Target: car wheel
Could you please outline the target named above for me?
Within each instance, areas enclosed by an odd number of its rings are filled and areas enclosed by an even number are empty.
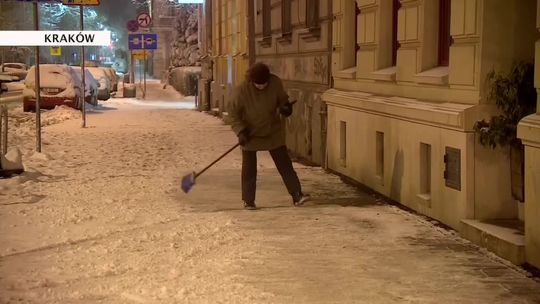
[[[29,105],[25,103],[23,103],[23,112],[31,112],[31,108],[30,105]]]

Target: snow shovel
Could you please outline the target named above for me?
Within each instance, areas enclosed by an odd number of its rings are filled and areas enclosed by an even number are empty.
[[[218,158],[211,163],[206,167],[199,172],[198,173],[194,172],[184,176],[182,179],[181,186],[182,190],[186,193],[188,193],[191,189],[195,183],[196,178],[199,176],[216,163],[235,149],[241,144],[237,143]]]

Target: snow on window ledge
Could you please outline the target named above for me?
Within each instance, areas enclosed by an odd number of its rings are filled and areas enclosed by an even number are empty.
[[[426,84],[443,85],[448,85],[448,80],[449,68],[446,66],[442,66],[438,67],[416,74],[414,77],[415,82],[420,83]]]
[[[334,76],[338,78],[351,79],[356,79],[356,67],[352,67],[350,68],[338,71],[334,73]]]
[[[387,68],[375,71],[370,74],[370,78],[375,80],[388,81],[395,81],[396,75],[396,70],[397,70],[396,66],[392,66]]]

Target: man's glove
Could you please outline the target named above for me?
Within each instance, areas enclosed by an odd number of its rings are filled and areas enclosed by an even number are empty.
[[[288,102],[283,105],[279,108],[280,114],[286,117],[288,117],[292,114],[293,108],[292,110],[292,105],[297,101],[292,101],[294,102]]]
[[[244,129],[237,135],[238,139],[238,143],[242,146],[243,146],[248,143],[250,139],[249,136],[249,131],[246,129]]]

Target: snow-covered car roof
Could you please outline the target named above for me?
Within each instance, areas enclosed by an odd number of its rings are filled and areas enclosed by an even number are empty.
[[[75,95],[75,88],[80,86],[76,73],[70,66],[63,64],[40,64],[40,88],[59,88],[65,90],[62,95],[57,96],[71,96]],[[26,87],[35,91],[35,66],[32,66],[29,70],[25,82]]]

